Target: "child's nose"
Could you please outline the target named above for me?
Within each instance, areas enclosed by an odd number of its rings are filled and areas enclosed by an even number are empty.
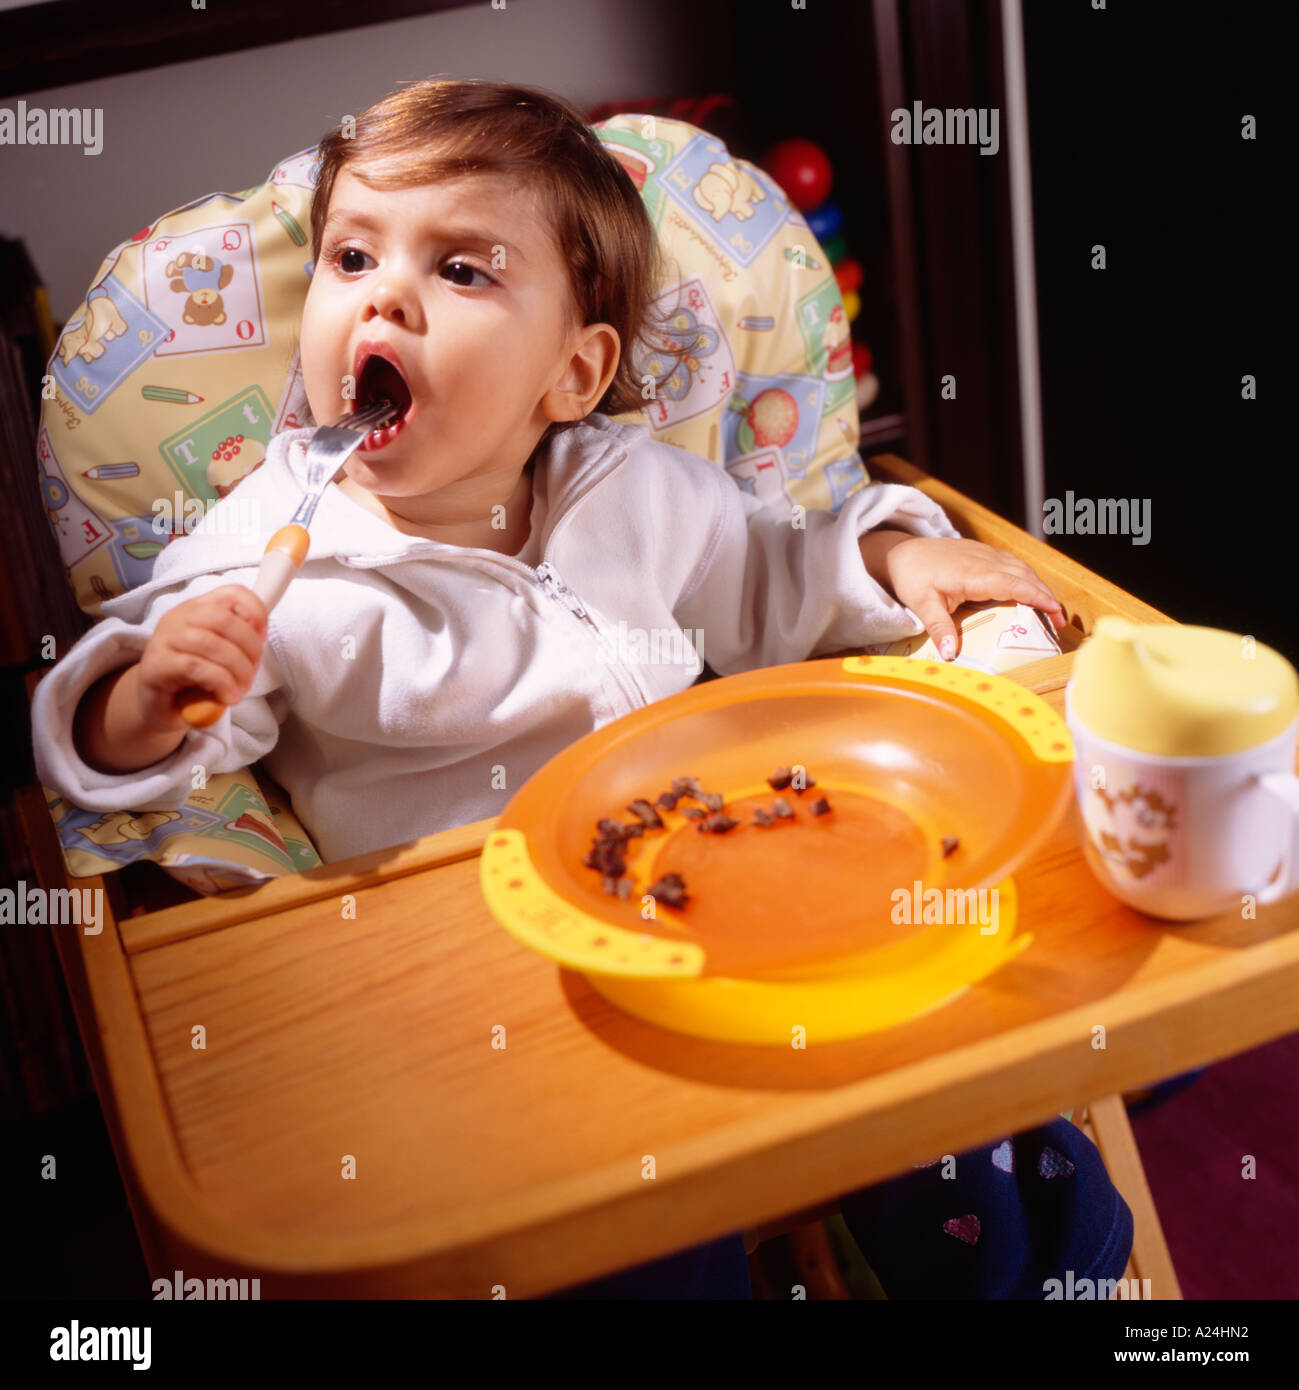
[[[408,286],[390,271],[382,277],[374,280],[371,287],[370,304],[372,313],[384,319],[400,323],[408,327],[416,327],[414,320],[418,314],[418,304]]]

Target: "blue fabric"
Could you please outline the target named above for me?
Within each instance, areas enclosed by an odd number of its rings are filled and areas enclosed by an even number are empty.
[[[1121,1278],[1131,1255],[1133,1231],[1132,1213],[1110,1180],[1096,1147],[1071,1122],[1058,1120],[955,1158],[953,1177],[944,1178],[940,1161],[840,1198],[844,1220],[889,1299],[1046,1300],[1046,1280],[1092,1280]]]
[[[843,1219],[889,1299],[1045,1300],[1047,1279],[1080,1281],[1121,1278],[1131,1255],[1133,1232],[1132,1213],[1110,1180],[1096,1147],[1070,1121],[1058,1120],[956,1158],[953,1177],[944,1179],[941,1161],[840,1198]],[[552,1299],[752,1299],[752,1290],[742,1236],[737,1233],[548,1297]]]

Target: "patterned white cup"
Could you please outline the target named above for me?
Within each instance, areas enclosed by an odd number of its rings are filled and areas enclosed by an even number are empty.
[[[1190,920],[1244,907],[1247,896],[1263,906],[1299,890],[1299,779],[1294,774],[1299,718],[1277,737],[1252,748],[1221,756],[1191,757],[1156,756],[1121,747],[1097,737],[1080,721],[1073,707],[1072,680],[1066,688],[1066,720],[1075,743],[1074,788],[1084,826],[1084,853],[1092,872],[1112,894],[1140,911],[1164,919]]]

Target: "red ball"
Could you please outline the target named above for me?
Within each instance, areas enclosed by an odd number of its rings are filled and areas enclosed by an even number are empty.
[[[859,291],[862,283],[863,275],[861,263],[854,259],[842,260],[833,272],[841,294],[845,295],[854,291]]]
[[[873,360],[869,347],[859,342],[854,342],[852,349],[854,376],[861,377],[870,373]]]
[[[803,212],[813,210],[827,199],[833,182],[833,171],[829,160],[823,150],[812,142],[801,139],[789,139],[772,146],[761,161],[761,166],[780,186],[794,205]]]

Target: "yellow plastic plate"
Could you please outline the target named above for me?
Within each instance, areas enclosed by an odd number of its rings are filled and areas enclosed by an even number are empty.
[[[585,976],[594,989],[618,1008],[646,1022],[710,1041],[790,1047],[798,1039],[809,1045],[837,1042],[890,1028],[943,1007],[1027,948],[1033,939],[1030,932],[1016,932],[1017,897],[1013,879],[1005,879],[996,889],[999,908],[993,933],[980,924],[948,925],[928,940],[922,954],[903,945],[882,948],[859,973],[838,972],[816,979],[767,980],[719,978],[687,980],[637,979],[593,972]]]
[[[649,705],[579,740],[538,771],[513,797],[483,848],[480,878],[487,906],[502,925],[528,946],[574,970],[633,981],[739,980],[783,983],[929,972],[944,997],[1001,962],[1012,949],[1006,902],[997,932],[968,921],[980,890],[1000,886],[1052,830],[1070,796],[1072,743],[1065,724],[1040,698],[1005,677],[913,658],[855,657],[792,664],[715,680]],[[704,834],[680,810],[659,812],[665,826],[628,842],[627,873],[634,885],[625,901],[603,891],[601,874],[582,863],[603,816],[632,823],[631,800],[654,802],[680,776],[695,776],[741,824],[722,835]],[[676,910],[646,890],[667,872],[681,873],[690,899]],[[776,792],[764,780],[779,767],[803,768],[814,787]],[[796,814],[767,828],[753,823],[753,806],[769,807],[780,794]],[[832,808],[818,817],[809,808],[823,794]],[[957,848],[944,855],[944,837],[955,837]]]

